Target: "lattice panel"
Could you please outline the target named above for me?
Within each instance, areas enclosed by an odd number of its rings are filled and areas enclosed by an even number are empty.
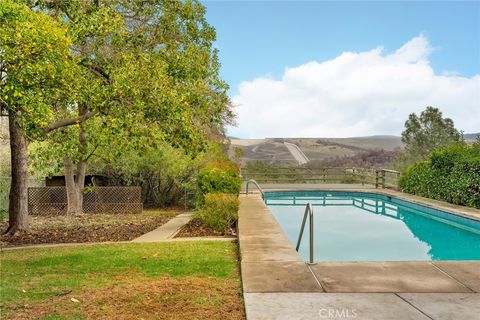
[[[93,192],[84,194],[83,208],[85,212],[102,213],[102,212],[115,213],[141,213],[143,207],[141,195],[141,187],[96,187]]]
[[[91,213],[141,213],[143,208],[140,187],[120,187],[96,187],[90,192],[84,194],[83,205],[84,212]],[[28,206],[30,215],[61,215],[66,213],[67,207],[66,187],[37,187],[35,188],[29,188],[28,195]]]
[[[66,213],[67,207],[67,198],[66,191],[65,187],[32,187],[28,189],[28,210],[30,215],[61,215]]]

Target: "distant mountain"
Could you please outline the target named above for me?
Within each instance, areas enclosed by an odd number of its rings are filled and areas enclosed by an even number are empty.
[[[233,148],[241,148],[244,153],[242,160],[243,164],[249,161],[259,160],[271,163],[286,165],[294,165],[298,164],[298,154],[291,154],[291,150],[284,143],[296,145],[306,158],[310,161],[321,161],[339,158],[349,157],[363,151],[378,149],[382,149],[390,151],[402,146],[401,138],[397,136],[370,136],[366,137],[336,138],[277,138],[255,139],[243,139],[231,138],[231,147],[230,154],[233,154]]]
[[[476,141],[479,137],[480,139],[480,132],[478,133],[474,133],[464,134],[464,137],[465,141]]]

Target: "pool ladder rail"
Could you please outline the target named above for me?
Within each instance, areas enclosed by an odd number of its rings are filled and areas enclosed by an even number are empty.
[[[262,196],[263,199],[264,197],[264,193],[262,189],[259,185],[254,179],[250,179],[250,181],[249,179],[246,185],[246,195],[248,195],[249,191],[249,184],[252,183],[255,185],[260,192]]]
[[[305,227],[307,218],[307,214],[309,218],[309,264],[314,264],[314,227],[313,206],[309,201],[306,206],[299,235],[296,247],[296,251],[298,252],[301,242]],[[259,185],[254,179],[250,179],[246,185],[246,195],[250,194],[249,193],[249,183],[253,183],[257,188],[264,199],[264,193],[262,189]]]
[[[305,209],[299,235],[298,238],[296,247],[296,251],[298,252],[301,242],[305,227],[307,219],[307,215],[309,219],[309,264],[313,264],[314,262],[314,226],[313,207],[311,203],[307,203]]]

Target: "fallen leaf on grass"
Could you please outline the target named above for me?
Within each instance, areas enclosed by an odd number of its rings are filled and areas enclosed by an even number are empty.
[[[63,296],[68,294],[72,292],[73,291],[68,289],[66,290],[59,291],[54,294],[57,296]],[[73,297],[72,299],[74,299]]]
[[[75,298],[72,297],[70,300],[75,303],[79,303],[80,301]]]

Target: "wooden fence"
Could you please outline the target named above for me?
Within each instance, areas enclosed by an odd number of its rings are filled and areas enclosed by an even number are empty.
[[[143,206],[140,187],[127,187],[113,186],[111,187],[94,187],[92,191],[84,193],[83,206],[84,213],[142,213]],[[66,213],[67,207],[67,196],[65,187],[60,186],[56,187],[33,187],[28,189],[28,210],[30,215],[62,215]]]
[[[260,183],[344,183],[367,184],[374,185],[378,188],[385,188],[398,189],[398,186],[400,173],[396,171],[384,169],[362,168],[342,168],[334,167],[316,168],[294,167],[277,167],[264,170],[255,170],[244,168],[241,169],[241,175],[243,180],[247,181],[253,179]]]

